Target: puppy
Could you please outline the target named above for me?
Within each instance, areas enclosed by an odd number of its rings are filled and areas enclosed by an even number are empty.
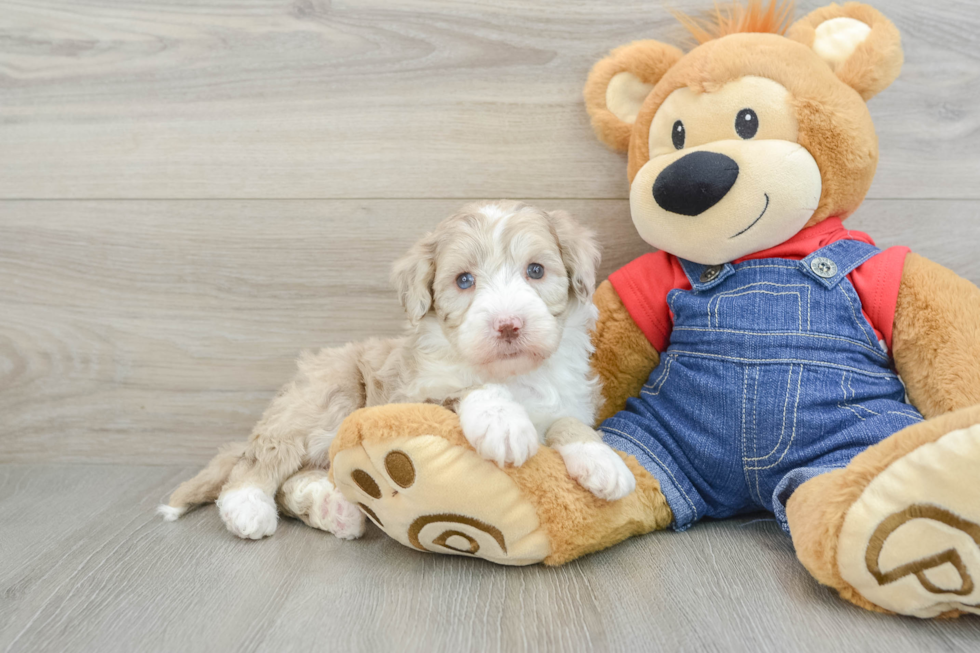
[[[222,519],[233,534],[254,540],[274,533],[277,522],[276,497],[286,513],[345,539],[362,535],[365,517],[327,480],[328,449],[343,419],[358,408],[389,403],[436,402],[456,409],[466,438],[480,455],[500,465],[522,465],[544,441],[557,448],[574,480],[602,499],[617,500],[634,490],[635,479],[620,457],[592,429],[600,399],[598,382],[590,368],[591,331],[598,312],[592,302],[599,252],[591,234],[562,212],[546,212],[517,202],[493,202],[466,206],[413,246],[393,267],[392,279],[410,323],[403,338],[373,339],[300,357],[298,374],[278,394],[255,427],[248,443],[228,446],[198,476],[179,487],[159,512],[172,521],[193,505],[216,499]]]

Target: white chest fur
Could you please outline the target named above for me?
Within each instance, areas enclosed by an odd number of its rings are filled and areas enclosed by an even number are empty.
[[[559,348],[536,369],[528,373],[503,380],[482,378],[472,367],[447,355],[450,349],[444,340],[437,324],[422,325],[415,341],[415,374],[392,400],[400,402],[411,402],[442,399],[464,390],[492,383],[503,385],[526,410],[541,438],[552,423],[562,417],[574,417],[587,424],[592,424],[597,410],[598,382],[591,371],[590,358],[593,351],[590,333],[597,316],[597,309],[590,304],[573,308],[566,319]]]

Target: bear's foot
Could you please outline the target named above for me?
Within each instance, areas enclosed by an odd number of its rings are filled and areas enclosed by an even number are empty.
[[[569,477],[559,453],[545,446],[520,467],[501,467],[479,456],[463,435],[456,415],[440,406],[401,404],[358,410],[344,422],[331,448],[331,474],[338,489],[388,535],[408,547],[420,551],[481,558],[504,565],[558,564],[609,546],[632,535],[666,527],[673,518],[656,481],[631,458],[625,462],[637,477],[637,491],[621,501],[608,502],[594,496]]]
[[[800,558],[820,580],[839,589],[842,596],[861,606],[923,618],[980,612],[980,408],[973,407],[910,427],[858,456],[846,469],[818,477],[800,487],[801,503],[791,499],[794,509],[790,523]],[[818,530],[801,523],[801,506],[820,500],[820,494],[826,498],[824,509],[815,512],[824,520],[825,534],[836,540],[824,545],[806,538],[820,535]],[[795,530],[800,523],[800,538]]]
[[[842,526],[838,546],[838,565],[843,579],[872,603],[891,611],[921,617],[932,617],[953,610],[980,613],[980,428],[980,424],[949,433],[934,442],[920,446],[893,463],[869,483],[866,489],[848,511]]]
[[[338,486],[351,501],[356,503],[377,526],[399,542],[416,550],[481,558],[506,565],[528,565],[544,560],[551,552],[548,535],[542,528],[535,509],[512,480],[497,465],[482,458],[472,449],[436,434],[417,434],[418,429],[411,429],[411,435],[400,435],[396,432],[370,433],[357,446],[338,452],[331,462],[333,476]],[[430,430],[440,433],[442,425],[437,420]],[[375,440],[370,435],[389,435]]]

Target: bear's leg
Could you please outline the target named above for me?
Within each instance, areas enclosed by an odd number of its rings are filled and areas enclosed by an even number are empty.
[[[927,618],[980,612],[980,406],[973,406],[910,426],[856,456],[847,467],[815,477],[796,489],[787,504],[787,518],[799,559],[818,581],[837,590],[843,598],[867,609]]]
[[[478,557],[506,565],[560,564],[620,542],[628,537],[668,527],[673,518],[656,480],[631,457],[623,459],[636,478],[636,490],[617,502],[599,499],[570,478],[560,454],[546,446],[521,466],[501,468],[478,455],[464,437],[455,414],[436,405],[396,404],[358,410],[344,422],[331,448],[331,474],[336,486],[390,537],[418,551]]]

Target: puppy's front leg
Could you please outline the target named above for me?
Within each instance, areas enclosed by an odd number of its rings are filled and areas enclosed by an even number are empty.
[[[502,468],[507,462],[519,467],[537,452],[539,445],[538,434],[524,407],[515,401],[509,390],[504,385],[488,384],[468,392],[459,403],[457,410],[464,435],[482,457],[494,461]]]
[[[546,442],[562,456],[569,474],[576,482],[599,498],[611,501],[625,497],[635,489],[635,478],[620,456],[610,447],[603,442],[598,432],[572,417],[565,417],[553,422],[546,435]]]

